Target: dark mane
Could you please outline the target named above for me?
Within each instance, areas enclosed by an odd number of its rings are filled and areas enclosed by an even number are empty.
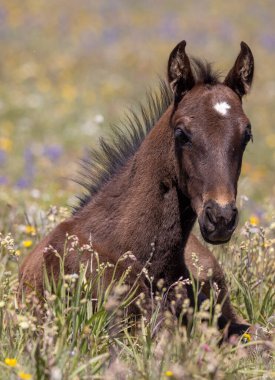
[[[139,114],[132,110],[120,125],[113,125],[111,129],[111,139],[103,138],[99,138],[99,148],[89,149],[89,157],[81,160],[80,165],[81,168],[78,174],[78,178],[74,180],[86,190],[83,194],[77,196],[77,205],[73,206],[73,213],[76,213],[85,206],[102,187],[106,183],[122,168],[138,149],[146,136],[169,106],[174,98],[169,85],[161,79],[158,92],[151,92],[147,93],[146,106],[140,104]],[[212,67],[209,63],[193,58],[191,62],[193,74],[196,83],[200,83],[213,85],[218,83],[219,75],[212,71]]]
[[[78,174],[78,178],[74,181],[82,186],[85,190],[84,194],[77,196],[78,204],[72,208],[75,213],[85,206],[102,187],[107,182],[118,172],[135,153],[148,133],[156,123],[172,102],[172,93],[168,84],[164,81],[160,79],[159,92],[148,92],[146,98],[146,106],[139,104],[139,115],[136,111],[131,111],[120,125],[113,125],[111,129],[111,139],[103,138],[99,138],[99,147],[89,150],[89,157],[81,160],[80,165],[81,169]]]
[[[216,71],[213,70],[211,63],[208,62],[200,59],[196,58],[193,57],[190,61],[192,69],[192,71],[195,81],[196,84],[205,84],[214,85],[218,83],[220,78],[220,73]]]

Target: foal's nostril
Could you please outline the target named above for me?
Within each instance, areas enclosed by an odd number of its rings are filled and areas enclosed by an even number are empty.
[[[216,224],[217,223],[217,219],[213,212],[212,208],[208,206],[209,207],[207,207],[205,212],[207,217],[212,224]]]
[[[217,220],[215,216],[212,211],[211,207],[207,207],[205,210],[205,226],[206,226],[208,231],[211,232],[213,232],[214,231],[216,227],[215,227]]]
[[[232,210],[232,214],[231,218],[227,224],[228,229],[230,229],[230,230],[235,228],[237,223],[238,217],[238,211],[236,207],[235,206]]]

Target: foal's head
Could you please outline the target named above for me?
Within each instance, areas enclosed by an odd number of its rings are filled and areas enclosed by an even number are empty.
[[[205,240],[212,243],[222,243],[228,241],[236,227],[238,220],[238,211],[236,207],[237,182],[240,174],[243,153],[247,144],[252,137],[250,121],[242,109],[242,98],[249,90],[252,83],[254,64],[253,56],[248,46],[242,41],[241,46],[241,51],[233,67],[229,72],[223,83],[218,81],[217,75],[213,74],[209,66],[195,60],[192,68],[185,50],[186,42],[182,41],[175,47],[170,56],[168,64],[168,79],[174,94],[174,107],[171,119],[171,125],[173,129],[177,162],[178,180],[182,191],[190,199],[192,207],[198,216],[201,232]]]

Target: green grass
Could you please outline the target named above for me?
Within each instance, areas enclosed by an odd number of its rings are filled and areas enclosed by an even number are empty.
[[[109,264],[101,265],[93,281],[88,281],[86,276],[87,268],[81,267],[79,275],[65,275],[62,260],[60,260],[60,277],[57,284],[45,275],[45,297],[37,296],[33,293],[24,298],[20,308],[16,296],[16,290],[18,285],[17,266],[21,259],[18,250],[23,241],[34,241],[40,229],[47,230],[65,218],[66,209],[54,209],[49,211],[34,228],[21,226],[14,235],[1,235],[0,287],[0,350],[1,364],[0,379],[15,378],[20,371],[37,379],[154,379],[272,379],[274,375],[272,352],[273,348],[272,337],[267,347],[261,345],[261,334],[257,339],[259,343],[251,341],[245,344],[238,339],[219,347],[220,333],[215,326],[219,310],[216,305],[214,314],[208,323],[201,321],[209,318],[209,305],[204,304],[200,310],[193,310],[185,302],[181,315],[187,315],[190,322],[186,328],[180,322],[175,320],[169,312],[165,312],[161,328],[155,328],[160,314],[160,304],[164,294],[161,288],[153,301],[155,311],[149,321],[146,315],[136,320],[130,319],[126,312],[127,306],[132,302],[138,303],[143,314],[142,297],[137,297],[135,285],[131,289],[124,284],[127,280],[127,272],[117,280],[115,277],[107,289],[103,288],[104,274]],[[231,290],[231,297],[234,305],[250,323],[258,323],[265,332],[271,333],[274,326],[274,249],[274,223],[267,220],[265,228],[247,223],[241,230],[241,237],[217,252],[227,275]],[[15,367],[4,363],[7,358],[16,359],[17,363]],[[73,237],[70,237],[66,245],[68,250]],[[198,291],[196,282],[193,282],[195,291]],[[97,254],[91,249],[91,255]]]

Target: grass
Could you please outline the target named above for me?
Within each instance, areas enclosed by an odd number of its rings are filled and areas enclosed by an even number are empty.
[[[160,286],[159,292],[152,301],[154,305],[154,312],[149,321],[144,312],[142,318],[135,321],[129,318],[125,312],[132,301],[138,304],[142,313],[143,309],[142,296],[137,298],[136,287],[129,288],[125,285],[127,273],[118,280],[114,278],[107,290],[103,288],[104,274],[109,265],[100,265],[94,281],[88,281],[86,275],[87,268],[82,266],[79,274],[65,275],[62,260],[60,260],[61,276],[56,284],[45,275],[46,296],[41,298],[32,293],[25,297],[22,307],[18,307],[16,291],[18,285],[17,268],[21,258],[18,249],[23,241],[34,241],[40,230],[46,231],[65,217],[68,212],[64,209],[50,209],[35,225],[21,225],[13,237],[9,234],[1,235],[0,242],[1,251],[0,272],[0,350],[1,364],[0,379],[12,378],[55,379],[196,379],[272,379],[274,375],[272,352],[273,347],[272,338],[265,350],[261,344],[261,335],[257,338],[258,343],[251,341],[244,344],[239,338],[219,347],[220,333],[217,329],[216,324],[219,309],[216,305],[214,316],[206,323],[205,319],[209,318],[209,305],[204,304],[200,310],[193,310],[186,301],[181,312],[190,322],[187,328],[175,320],[169,312],[165,312],[162,328],[156,330],[156,325],[160,312],[160,306],[164,293]],[[260,325],[263,332],[271,332],[274,327],[274,262],[274,222],[266,220],[265,228],[247,222],[240,231],[240,238],[217,253],[225,269],[231,289],[231,298],[238,311],[251,323]],[[71,243],[78,240],[74,237],[69,237],[66,246],[68,251]],[[97,255],[90,247],[91,255]],[[193,281],[194,290],[198,285]],[[26,251],[32,249],[27,244]],[[254,350],[248,348],[254,345]]]

